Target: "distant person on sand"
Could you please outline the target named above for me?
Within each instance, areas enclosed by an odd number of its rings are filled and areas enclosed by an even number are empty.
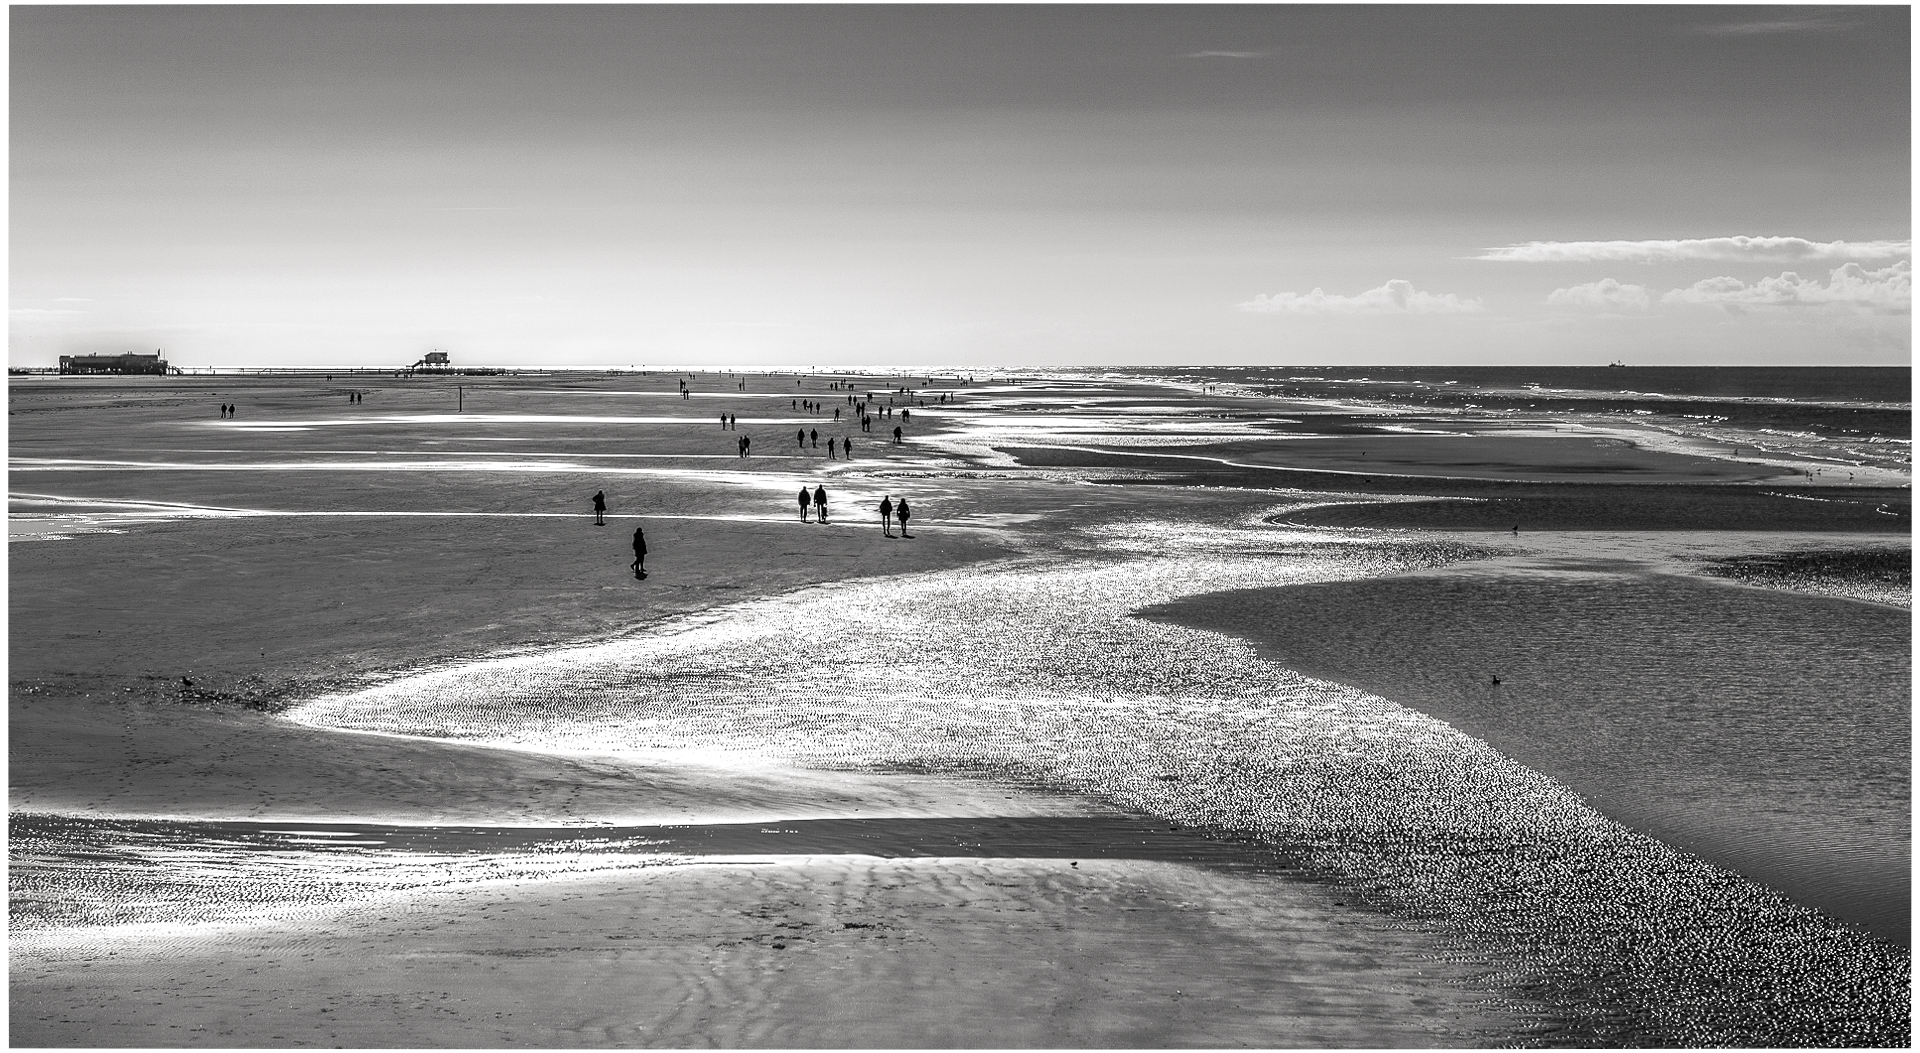
[[[748,435],[740,438],[742,456],[750,456],[751,439]]]
[[[635,559],[631,565],[635,571],[637,579],[644,579],[648,576],[644,566],[647,549],[642,528],[636,527],[632,543],[635,555]]]
[[[835,457],[836,439],[830,436],[829,441],[829,454],[831,460]]]
[[[810,432],[811,440],[811,445],[816,449],[818,445],[818,433],[816,428]]]
[[[823,524],[827,523],[827,495],[823,486],[816,485],[813,494],[813,503],[819,523]]]
[[[895,444],[900,444],[902,441],[902,429],[900,426],[896,426],[893,430],[893,436]]]
[[[889,496],[884,496],[879,508],[883,529],[883,534],[888,537],[892,537],[891,524],[893,509],[893,504]]]
[[[907,533],[908,521],[910,517],[910,511],[907,499],[903,496],[896,508],[896,513],[901,527],[901,537],[906,538],[912,536]]]
[[[799,491],[798,500],[802,521],[807,522],[812,501],[810,491],[803,484]]]
[[[606,502],[603,491],[596,491],[592,499],[592,503],[595,519],[595,525],[604,526],[604,515],[606,508]]]
[[[847,459],[851,459],[852,444],[850,438],[843,438],[842,443],[843,453]]]
[[[801,451],[804,453],[806,441],[806,434],[804,429],[797,431],[797,443]]]

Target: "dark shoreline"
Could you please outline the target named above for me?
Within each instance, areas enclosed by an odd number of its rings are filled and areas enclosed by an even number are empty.
[[[1279,467],[1232,466],[1197,455],[1140,454],[1107,449],[1008,447],[1001,451],[1034,468],[1130,469],[1154,475],[1096,480],[1110,483],[1308,490],[1351,500],[1284,514],[1279,522],[1303,526],[1492,531],[1527,530],[1700,530],[1910,533],[1911,492],[1902,488],[1833,487],[1790,497],[1782,487],[1672,483],[1633,484],[1506,482],[1410,476],[1372,476]],[[1368,502],[1369,495],[1434,498],[1429,501]]]

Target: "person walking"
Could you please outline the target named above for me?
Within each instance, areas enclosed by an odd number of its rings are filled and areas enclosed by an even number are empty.
[[[744,436],[740,438],[742,456],[750,456],[751,439],[750,436]]]
[[[834,459],[836,455],[835,453],[836,445],[836,439],[830,436],[829,441],[829,455],[830,459]]]
[[[813,448],[817,448],[818,442],[818,433],[816,428],[810,432],[811,440],[811,444]]]
[[[850,438],[842,438],[842,445],[843,453],[847,460],[851,460],[852,443]]]
[[[904,496],[896,507],[896,514],[900,524],[901,532],[900,536],[908,539],[912,536],[907,532],[908,522],[911,514],[907,500]]]
[[[803,485],[799,489],[798,500],[802,522],[807,522],[812,501],[810,491]]]
[[[893,438],[895,444],[902,444],[902,428],[899,426],[895,426],[893,430]]]
[[[819,523],[826,524],[828,520],[827,509],[827,495],[823,486],[816,485],[813,494],[813,503]]]
[[[636,527],[632,542],[635,558],[631,565],[635,572],[637,579],[643,580],[648,576],[643,563],[647,553],[647,548],[642,528]]]
[[[592,499],[592,503],[595,519],[595,526],[605,526],[604,515],[606,508],[606,502],[603,491],[596,491]]]
[[[806,434],[804,429],[797,431],[797,444],[804,455],[806,440]]]
[[[893,509],[893,504],[889,496],[884,496],[879,506],[879,510],[883,528],[883,534],[888,537],[892,537],[891,524]]]

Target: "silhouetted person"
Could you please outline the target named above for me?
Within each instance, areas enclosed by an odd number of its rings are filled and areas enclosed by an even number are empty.
[[[737,415],[730,414],[728,415],[729,427],[734,430],[737,430]]]
[[[804,453],[806,441],[806,434],[804,429],[797,431],[797,443],[802,453]]]
[[[642,528],[636,527],[632,544],[635,555],[635,559],[631,565],[635,571],[637,579],[644,579],[648,576],[644,566],[647,549]]]
[[[604,515],[606,508],[606,502],[603,491],[597,491],[592,500],[595,519],[595,525],[604,526]]]
[[[740,438],[742,456],[750,456],[751,438],[746,436]]]
[[[798,500],[802,521],[807,522],[812,501],[810,491],[802,484],[798,494]]]
[[[902,429],[900,426],[896,426],[893,430],[893,436],[895,444],[900,444],[902,441]]]
[[[891,524],[893,509],[893,504],[889,496],[884,496],[879,508],[883,529],[883,534],[888,537],[892,537]]]
[[[847,459],[851,459],[852,444],[850,438],[843,438],[842,443],[843,453]]]
[[[728,424],[728,415],[724,413],[719,415],[720,423],[723,429],[726,429]]]
[[[910,409],[903,409],[901,414],[903,422],[910,422],[910,415],[911,417]]]
[[[813,448],[817,448],[818,442],[818,433],[816,428],[810,432],[811,440],[811,444]]]
[[[823,524],[827,523],[827,495],[823,486],[816,485],[813,494],[813,503],[819,522]]]
[[[896,514],[900,524],[902,537],[910,537],[907,530],[910,511],[907,499],[903,496],[896,508]]]
[[[831,460],[835,457],[836,439],[830,436],[829,441],[829,454]]]

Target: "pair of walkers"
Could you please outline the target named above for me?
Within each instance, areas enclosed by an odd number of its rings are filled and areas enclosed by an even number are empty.
[[[817,512],[819,522],[823,524],[828,522],[827,496],[823,486],[816,485],[811,492],[803,485],[800,489],[797,497],[802,521],[807,523],[810,510]]]
[[[883,532],[887,537],[893,537],[891,526],[892,519],[897,516],[900,527],[900,537],[905,538],[912,537],[906,532],[911,513],[907,500],[904,496],[896,505],[889,496],[884,496],[879,506],[879,512],[882,520]]]

